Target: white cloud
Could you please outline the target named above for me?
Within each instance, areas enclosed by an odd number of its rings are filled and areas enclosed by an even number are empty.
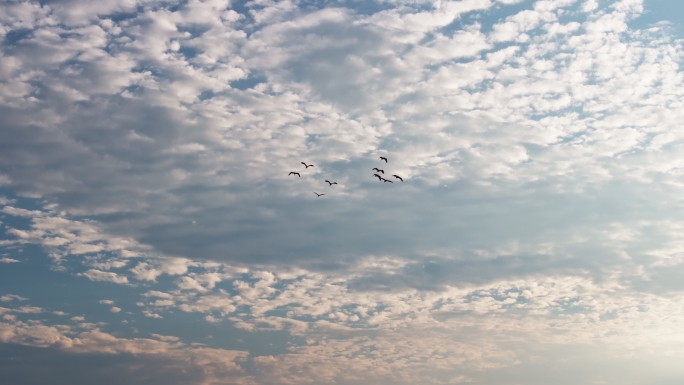
[[[111,309],[110,307],[110,312],[115,313],[119,313],[121,310],[121,308],[117,307],[112,307]]]
[[[31,314],[35,314],[44,312],[43,308],[31,306],[23,306],[13,310],[18,313]]]
[[[585,12],[589,12],[593,11],[597,9],[599,5],[597,0],[586,0],[582,5],[582,10]]]
[[[186,276],[180,278],[180,280],[177,284],[178,287],[183,290],[194,290],[200,292],[205,292],[208,290],[202,286],[194,279],[190,277]]]
[[[152,334],[153,337],[162,341],[171,342],[176,342],[180,340],[181,339],[175,336],[172,336],[156,334]]]
[[[157,300],[153,302],[152,301],[151,305],[157,307],[165,307],[172,306],[174,305],[174,301],[170,300]]]
[[[17,201],[16,200],[5,198],[7,197],[1,196],[0,197],[0,206],[4,206],[9,204],[13,204]]]
[[[99,303],[102,304],[109,305],[113,305],[114,303],[114,301],[110,300],[100,300]]]
[[[28,299],[17,295],[7,294],[9,295],[4,295],[0,296],[0,301],[4,302],[15,301],[24,301]]]
[[[102,258],[86,258],[88,261],[87,265],[93,268],[100,270],[120,269],[124,267],[128,264],[129,260],[120,260],[107,258],[103,260]]]
[[[114,283],[119,284],[128,284],[128,280],[127,277],[118,275],[116,273],[108,272],[104,272],[92,269],[78,275],[82,275],[93,281],[101,281]]]
[[[18,238],[20,243],[35,243],[40,244],[50,251],[50,255],[58,262],[64,255],[79,255],[103,252],[115,252],[125,257],[134,257],[150,248],[140,244],[134,240],[110,235],[102,232],[92,221],[75,221],[65,218],[63,212],[56,213],[52,210],[41,211],[37,210],[27,210],[6,205],[1,211],[10,215],[31,218],[33,228],[29,231],[11,228],[7,231]],[[118,268],[126,265],[125,261],[113,260],[103,264],[94,263],[94,267],[100,267],[105,269]]]
[[[1,259],[0,257],[0,263],[16,263],[21,262],[18,260],[6,257],[2,257]]]
[[[184,258],[161,258],[152,264],[145,262],[140,262],[131,270],[134,274],[136,279],[148,281],[156,281],[157,277],[163,274],[174,275],[180,275],[186,273],[189,266],[196,265],[196,263]]]
[[[164,318],[160,315],[147,310],[143,310],[143,314],[146,316],[144,317],[155,318],[159,319]]]
[[[145,292],[144,296],[149,297],[156,297],[164,299],[172,299],[173,297],[173,295],[167,293],[156,291],[150,291],[146,293]]]

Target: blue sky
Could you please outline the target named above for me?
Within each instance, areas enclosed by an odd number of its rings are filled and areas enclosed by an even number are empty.
[[[369,384],[679,384],[684,377],[681,322],[684,318],[683,153],[684,87],[681,4],[673,1],[612,0],[308,1],[148,0],[11,2],[0,5],[0,382],[16,384]],[[373,175],[377,166],[392,183],[380,183]]]

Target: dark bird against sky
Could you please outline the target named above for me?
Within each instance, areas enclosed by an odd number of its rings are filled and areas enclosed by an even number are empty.
[[[378,159],[383,160],[385,161],[386,164],[388,161],[386,157],[382,157],[382,156]]]
[[[377,174],[375,174],[373,175],[373,176],[378,178],[380,182],[383,178],[379,175]]]
[[[371,169],[377,172],[383,173],[384,175],[384,170],[383,170],[376,168]]]
[[[395,174],[392,176],[402,181],[403,183],[403,178]]]
[[[315,194],[319,197],[324,195],[326,194],[319,194],[316,192],[313,193]]]
[[[330,182],[329,180],[325,180],[325,182],[329,183],[330,187],[331,186],[334,184],[339,184],[336,182]]]
[[[289,176],[290,175],[294,175],[292,174],[299,176],[297,177],[301,177],[300,173],[296,172],[291,172],[287,175]]]
[[[308,169],[310,167],[314,167],[314,165],[312,164],[308,165],[304,162],[299,162],[302,164]]]

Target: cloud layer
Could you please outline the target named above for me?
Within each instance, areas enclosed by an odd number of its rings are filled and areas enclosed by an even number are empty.
[[[555,376],[588,365],[589,357],[602,356],[606,368],[627,363],[652,374],[653,362],[660,362],[663,384],[681,374],[669,362],[680,356],[684,251],[681,234],[683,84],[681,39],[666,20],[642,29],[633,23],[646,11],[643,1],[501,0],[340,2],[172,0],[34,2],[17,0],[0,4],[0,186],[10,198],[0,198],[4,238],[0,240],[2,269],[22,269],[31,260],[22,249],[38,245],[50,259],[51,268],[78,281],[113,286],[113,295],[92,301],[97,316],[72,315],[73,324],[30,316],[68,313],[64,308],[43,309],[10,288],[2,294],[0,341],[65,353],[145,356],[151,366],[188,368],[190,383],[265,383],[508,383],[506,377],[522,383],[626,383],[630,375],[613,370],[588,369],[584,376],[562,380]],[[164,331],[144,338],[115,333],[108,318],[170,325],[187,314],[201,317],[193,328],[226,325],[254,336],[286,335],[292,345],[266,354],[248,346],[243,349],[196,346]],[[405,178],[382,184],[373,178],[373,166]],[[539,369],[566,357],[586,357],[549,369]]]

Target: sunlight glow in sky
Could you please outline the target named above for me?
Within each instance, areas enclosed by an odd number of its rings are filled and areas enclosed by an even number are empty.
[[[683,2],[618,0],[252,0],[5,0],[0,5],[0,384],[220,384],[273,385],[287,384],[678,385],[684,379],[684,90]],[[393,184],[373,178],[377,166]]]

